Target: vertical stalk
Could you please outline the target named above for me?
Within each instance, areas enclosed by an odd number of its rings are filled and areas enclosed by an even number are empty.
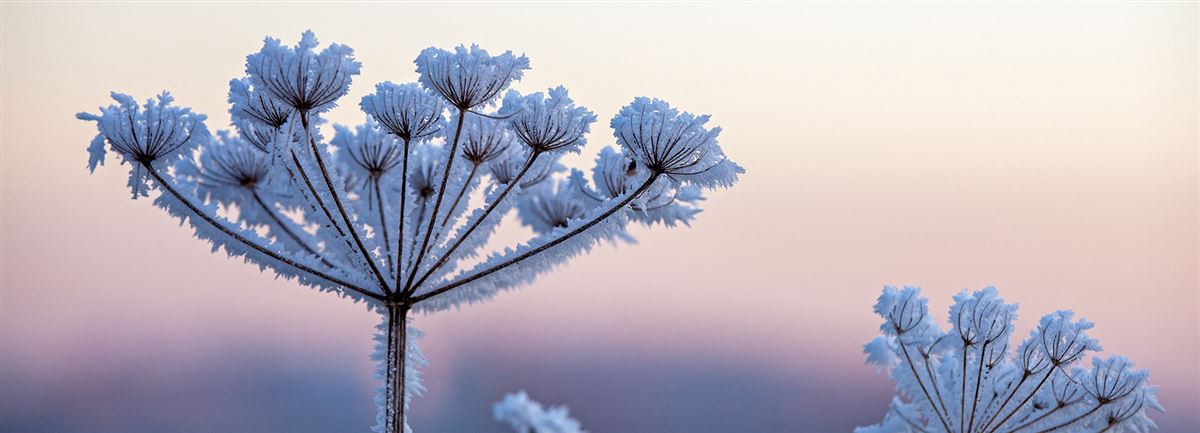
[[[468,112],[466,109],[460,108],[454,137],[451,143],[440,185],[429,222],[424,235],[420,249],[416,251],[417,256],[413,263],[411,272],[408,276],[403,290],[397,286],[397,292],[406,295],[411,294],[415,289],[412,285],[415,273],[419,271],[421,262],[424,258],[428,245],[447,187],[462,130],[465,117]]]
[[[387,371],[386,415],[387,426],[384,432],[391,433],[404,433],[406,401],[406,380],[407,318],[410,307],[406,305],[396,304],[389,304],[387,308],[388,312],[388,338]]]

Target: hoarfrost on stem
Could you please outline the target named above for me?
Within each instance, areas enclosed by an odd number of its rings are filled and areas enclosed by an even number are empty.
[[[727,159],[717,142],[718,128],[705,126],[710,117],[683,112],[657,99],[637,97],[611,121],[619,148],[603,149],[590,179],[558,162],[563,153],[580,151],[597,116],[571,99],[565,86],[525,95],[509,88],[529,70],[529,60],[510,51],[495,56],[478,46],[423,50],[415,61],[419,82],[379,84],[357,104],[368,118],[358,126],[335,125],[331,140],[321,134],[322,116],[344,96],[361,67],[348,46],[333,43],[321,49],[313,32],[305,32],[294,47],[268,37],[259,51],[246,56],[245,76],[230,80],[228,99],[233,129],[209,135],[204,116],[176,106],[167,92],[139,106],[132,97],[113,92],[117,103],[77,117],[96,122],[98,133],[88,148],[90,170],[103,163],[109,149],[132,167],[129,182],[135,198],[157,192],[154,204],[184,222],[213,247],[308,286],[363,302],[381,317],[377,339],[380,387],[376,432],[409,432],[405,415],[412,396],[421,390],[417,368],[426,362],[414,342],[419,333],[408,324],[413,311],[434,312],[487,299],[499,292],[532,282],[537,276],[607,240],[631,240],[627,224],[688,223],[698,212],[703,190],[732,186],[743,169]],[[578,432],[580,428],[559,409],[544,410],[526,399],[502,406],[519,412],[540,432]],[[506,215],[515,211],[537,234],[525,242],[482,256],[482,249]]]
[[[1043,317],[1027,339],[1014,348],[1009,344],[1018,305],[1005,303],[994,288],[956,295],[950,311],[950,331],[942,331],[929,314],[926,300],[915,287],[885,287],[874,309],[883,319],[881,334],[865,346],[867,362],[889,372],[898,390],[882,423],[854,430],[858,433],[940,432],[949,433],[1085,433],[1148,432],[1156,426],[1147,414],[1147,409],[1163,410],[1156,398],[1157,388],[1147,385],[1148,371],[1135,369],[1131,361],[1121,356],[1093,357],[1090,369],[1080,361],[1101,349],[1097,340],[1086,334],[1094,325],[1084,319],[1076,319],[1071,311],[1058,311]]]

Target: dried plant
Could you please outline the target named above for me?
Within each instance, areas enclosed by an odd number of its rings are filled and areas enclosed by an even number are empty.
[[[333,43],[318,52],[316,36],[307,31],[294,48],[267,37],[262,49],[246,57],[246,77],[231,80],[229,98],[235,132],[208,133],[204,116],[174,105],[167,92],[141,106],[130,96],[112,93],[117,103],[77,117],[96,122],[99,132],[89,147],[91,170],[103,163],[109,150],[131,167],[129,182],[134,198],[156,192],[155,204],[193,227],[197,236],[228,253],[305,285],[363,302],[382,317],[377,339],[380,387],[376,432],[407,432],[405,412],[412,395],[421,390],[416,367],[424,363],[409,325],[411,312],[437,312],[460,304],[486,300],[501,291],[532,282],[537,276],[603,242],[629,238],[628,223],[686,223],[697,213],[702,190],[732,185],[743,170],[725,157],[716,139],[721,129],[707,126],[708,117],[682,112],[660,100],[638,97],[610,122],[619,148],[602,150],[590,183],[578,169],[568,173],[558,158],[566,152],[580,152],[596,116],[574,102],[563,86],[524,95],[508,88],[530,68],[528,58],[508,52],[494,56],[477,46],[423,50],[415,61],[420,82],[404,84],[382,83],[359,104],[369,119],[357,127],[336,126],[333,140],[325,141],[318,127],[361,69],[349,47]],[[481,257],[483,246],[512,208],[537,235],[523,243]]]
[[[890,372],[900,395],[894,398],[882,424],[855,429],[856,433],[935,432],[955,433],[1146,432],[1156,427],[1145,409],[1163,410],[1155,398],[1156,388],[1147,385],[1148,371],[1133,368],[1133,363],[1124,357],[1092,358],[1091,368],[1080,366],[1082,360],[1100,349],[1099,342],[1086,334],[1094,325],[1084,319],[1075,320],[1072,311],[1060,311],[1044,316],[1026,340],[1013,349],[1009,344],[1018,305],[1005,303],[994,288],[956,295],[950,314],[951,331],[943,331],[928,314],[927,302],[918,289],[886,287],[874,309],[883,319],[882,334],[866,345],[867,362]]]

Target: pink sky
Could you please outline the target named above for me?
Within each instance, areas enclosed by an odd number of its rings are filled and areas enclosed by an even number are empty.
[[[870,423],[882,416],[889,383],[862,362],[861,348],[878,330],[871,306],[883,284],[923,285],[939,318],[956,291],[996,285],[1007,300],[1022,304],[1017,335],[1024,336],[1039,316],[1066,307],[1098,323],[1094,333],[1110,354],[1125,354],[1150,371],[1169,413],[1156,416],[1166,431],[1200,430],[1200,310],[1200,98],[1196,4],[1093,4],[711,5],[367,5],[3,4],[0,244],[0,405],[7,417],[47,410],[44,401],[91,425],[119,425],[111,408],[136,400],[160,383],[190,386],[184,394],[219,400],[239,387],[203,384],[236,369],[221,363],[249,354],[278,363],[283,380],[343,382],[363,406],[371,396],[370,334],[376,321],[362,306],[279,281],[248,266],[215,254],[146,200],[129,201],[122,168],[111,164],[88,176],[84,151],[95,130],[72,115],[106,103],[109,89],[144,98],[165,88],[209,118],[214,129],[228,122],[225,90],[266,34],[292,42],[309,27],[323,40],[352,45],[364,69],[331,120],[361,122],[354,103],[378,81],[414,81],[411,62],[421,48],[476,42],[491,50],[524,51],[534,68],[516,88],[530,92],[561,83],[600,117],[579,164],[611,141],[606,121],[634,95],[658,96],[689,110],[712,114],[727,153],[749,171],[735,189],[714,193],[691,229],[636,230],[640,244],[601,248],[534,284],[485,304],[416,320],[429,358],[428,395],[416,402],[416,425],[441,423],[449,412],[486,420],[490,409],[462,396],[477,381],[540,391],[584,414],[637,410],[614,402],[589,401],[582,382],[538,378],[580,377],[620,364],[664,368],[665,359],[815,386],[845,386],[846,401],[862,401],[824,429]],[[814,392],[780,396],[780,408],[822,407]],[[609,377],[613,392],[636,393],[644,375]],[[627,430],[621,420],[592,416],[593,431]],[[281,392],[277,397],[294,410],[316,404]],[[122,388],[124,370],[148,384]],[[12,394],[17,386],[40,389],[30,397]],[[90,400],[71,400],[76,388]],[[534,384],[508,383],[508,375]]]

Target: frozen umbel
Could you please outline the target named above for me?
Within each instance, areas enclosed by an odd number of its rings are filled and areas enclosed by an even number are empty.
[[[708,126],[709,117],[683,112],[658,99],[636,97],[610,121],[616,146],[602,149],[590,174],[559,164],[562,154],[580,151],[597,116],[573,101],[564,87],[524,94],[508,88],[530,68],[528,58],[508,52],[495,56],[476,46],[423,50],[415,61],[419,83],[381,83],[359,103],[367,122],[354,127],[335,126],[332,140],[321,135],[322,116],[345,94],[361,67],[348,46],[333,43],[319,50],[315,36],[307,31],[293,48],[267,37],[261,50],[246,57],[246,76],[230,81],[232,130],[209,134],[205,116],[175,105],[167,92],[140,105],[133,97],[113,92],[116,104],[77,117],[96,122],[99,132],[89,147],[89,169],[102,164],[110,151],[130,167],[129,184],[134,198],[155,194],[154,203],[191,226],[198,237],[229,253],[305,285],[363,302],[382,317],[376,342],[381,386],[376,431],[394,433],[408,430],[405,413],[411,397],[421,389],[417,367],[425,362],[414,342],[417,332],[408,325],[412,312],[430,313],[488,299],[500,291],[520,286],[604,241],[631,239],[626,227],[632,223],[673,226],[693,219],[706,189],[731,186],[744,170],[727,158],[716,140],[721,128]],[[536,234],[525,242],[490,253],[481,251],[503,218],[512,211]]]

